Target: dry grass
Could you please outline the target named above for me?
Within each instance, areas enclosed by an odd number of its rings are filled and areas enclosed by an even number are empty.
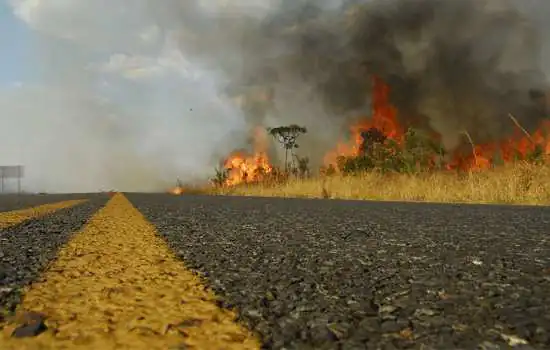
[[[495,203],[540,205],[550,205],[550,165],[535,165],[527,163],[516,163],[492,170],[464,174],[450,173],[436,173],[417,175],[410,175],[398,174],[386,175],[371,173],[345,177],[341,176],[300,180],[293,180],[283,184],[260,184],[241,186],[233,188],[222,188],[209,190],[210,194],[231,195],[288,197],[327,198],[333,198],[367,200],[388,200],[442,202]]]

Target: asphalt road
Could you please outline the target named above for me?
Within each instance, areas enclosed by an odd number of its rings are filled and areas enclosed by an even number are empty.
[[[0,310],[6,311],[12,311],[20,300],[22,288],[29,283],[36,280],[44,270],[49,262],[55,257],[58,249],[65,245],[73,234],[82,228],[87,221],[108,199],[108,195],[74,195],[46,195],[0,196],[0,207],[2,211],[22,209],[49,203],[79,199],[88,199],[87,202],[46,215],[40,218],[32,219],[15,226],[0,230]]]
[[[237,309],[241,322],[258,334],[264,349],[506,349],[513,345],[518,349],[550,349],[550,244],[549,240],[550,208],[534,207],[444,205],[318,200],[127,194],[129,200],[157,230],[166,243],[188,268],[198,272],[220,298],[218,306]],[[86,203],[0,231],[0,261],[7,272],[0,280],[0,288],[8,284],[21,286],[36,278],[59,249],[107,199],[99,195]],[[0,298],[0,305],[13,302],[14,298]]]
[[[504,349],[511,343],[525,349],[550,349],[550,208],[389,203],[346,201],[189,196],[177,197],[132,194],[127,197],[154,224],[170,246],[190,268],[200,271],[217,294],[224,297],[224,307],[237,307],[244,322],[261,336],[265,349],[384,349],[407,348],[438,349]]]
[[[0,194],[0,212],[12,211],[50,203],[79,199],[84,198],[102,197],[106,198],[104,194],[46,194],[42,195],[36,194]]]

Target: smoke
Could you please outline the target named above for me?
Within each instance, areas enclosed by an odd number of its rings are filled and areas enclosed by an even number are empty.
[[[156,19],[149,14],[149,1],[121,1],[116,4],[106,1],[57,1],[13,0],[11,4],[15,19],[13,25],[21,30],[9,40],[25,46],[27,50],[14,52],[6,51],[3,55],[26,55],[7,69],[20,71],[22,82],[0,82],[0,165],[25,165],[24,191],[82,192],[114,189],[124,191],[162,191],[175,185],[177,179],[192,181],[210,176],[216,164],[217,156],[226,150],[227,141],[219,142],[227,134],[244,127],[244,121],[238,108],[218,96],[217,87],[223,79],[214,72],[187,61],[170,35],[156,24]],[[15,181],[6,181],[6,190],[16,190]]]
[[[507,114],[512,112],[526,129],[532,130],[548,112],[544,102],[535,97],[548,89],[549,26],[545,20],[550,13],[550,3],[543,0],[443,0],[269,1],[246,1],[239,5],[203,5],[206,1],[175,1],[170,14],[165,20],[178,26],[180,48],[190,57],[222,70],[230,82],[224,91],[231,96],[244,96],[243,111],[249,123],[271,125],[292,122],[306,125],[311,131],[306,141],[310,155],[318,159],[354,118],[368,115],[372,74],[384,79],[392,88],[392,102],[398,107],[403,124],[430,128],[440,133],[447,148],[452,150],[461,144],[464,132],[468,132],[477,144],[508,137],[514,126]]]
[[[458,148],[466,130],[477,144],[505,137],[514,129],[507,113],[513,113],[524,127],[531,131],[548,111],[537,95],[547,90],[550,70],[549,28],[550,2],[543,0],[322,0],[245,0],[237,2],[198,0],[120,0],[116,4],[107,1],[11,0],[16,16],[32,30],[30,68],[38,80],[0,93],[3,124],[1,162],[24,163],[27,167],[26,187],[33,190],[88,191],[111,188],[122,190],[162,190],[178,177],[185,181],[208,176],[219,157],[231,149],[242,147],[252,127],[294,123],[306,126],[310,132],[299,140],[301,153],[316,162],[343,135],[352,121],[370,114],[371,75],[380,75],[392,88],[392,101],[398,108],[404,125],[413,124],[439,131],[447,148]]]

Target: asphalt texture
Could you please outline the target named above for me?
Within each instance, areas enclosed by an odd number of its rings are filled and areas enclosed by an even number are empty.
[[[54,259],[58,250],[67,243],[71,236],[82,228],[93,214],[107,202],[109,196],[101,194],[93,195],[56,195],[12,197],[8,196],[0,196],[0,209],[10,208],[10,210],[21,209],[55,202],[78,199],[88,199],[88,201],[69,208],[62,209],[41,217],[29,220],[17,225],[0,230],[0,318],[13,311],[20,301],[21,289],[26,285],[36,280],[45,269],[49,262]]]
[[[12,211],[47,204],[64,201],[105,196],[102,194],[43,194],[45,195],[37,194],[0,194],[0,212]]]
[[[207,283],[221,297],[220,306],[239,309],[241,321],[260,335],[264,349],[506,349],[513,345],[518,349],[550,349],[550,208],[501,206],[416,204],[320,200],[127,194],[128,198],[156,227],[168,244],[187,266],[201,274]]]

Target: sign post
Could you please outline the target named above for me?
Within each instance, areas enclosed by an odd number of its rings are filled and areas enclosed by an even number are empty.
[[[21,180],[24,175],[24,166],[20,165],[16,165],[14,166],[0,166],[0,189],[1,193],[5,193],[4,192],[5,179],[17,179],[17,193],[21,193]]]

